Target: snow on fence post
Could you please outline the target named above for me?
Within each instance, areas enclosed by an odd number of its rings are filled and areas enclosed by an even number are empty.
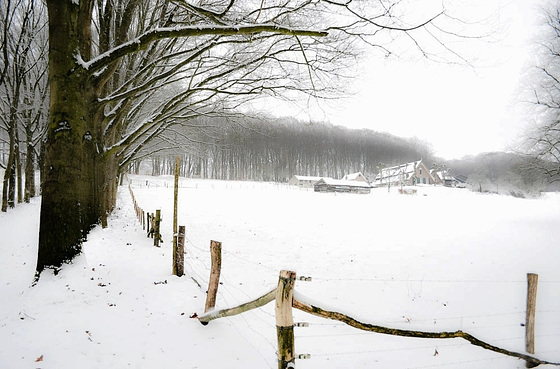
[[[154,219],[152,220],[153,224],[153,230],[154,246],[156,247],[160,247],[159,243],[160,243],[161,239],[160,230],[161,214],[161,210],[156,210],[156,214]]]
[[[278,351],[278,369],[295,368],[294,327],[292,311],[293,297],[293,292],[296,276],[296,272],[283,270],[280,273],[278,285],[276,292],[275,312],[277,329]]]
[[[536,303],[538,280],[538,274],[528,273],[527,276],[527,294],[526,325],[526,350],[528,353],[535,354],[535,323]],[[527,362],[527,368],[533,367],[531,363]]]
[[[209,280],[209,284],[207,293],[207,297],[205,307],[205,313],[214,308],[215,306],[217,292],[219,283],[219,279],[221,271],[221,242],[215,241],[212,240],[210,244],[211,258],[211,272]]]
[[[175,254],[174,261],[174,274],[180,277],[184,275],[184,250],[185,230],[185,226],[179,226],[178,233],[176,237],[177,239],[177,248]]]

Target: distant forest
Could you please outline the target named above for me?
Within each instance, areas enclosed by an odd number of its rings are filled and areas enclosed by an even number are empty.
[[[179,154],[174,150],[165,150],[166,145],[171,139],[161,141],[156,154],[150,156],[151,166],[149,174],[158,175],[172,173],[176,155],[182,156],[181,176],[228,180],[247,180],[285,182],[293,175],[326,176],[336,178],[358,171],[371,178],[377,174],[380,166],[390,166],[405,162],[423,159],[430,167],[435,161],[430,145],[418,139],[401,138],[390,134],[363,129],[357,130],[325,123],[304,123],[291,118],[269,118],[254,119],[238,124],[232,124],[206,119],[204,133],[190,132],[188,147]],[[141,169],[137,162],[132,171],[137,172]]]
[[[501,152],[485,153],[456,160],[444,160],[434,156],[430,144],[414,138],[409,139],[367,129],[357,130],[325,123],[306,123],[290,118],[245,118],[240,122],[233,123],[222,118],[207,118],[202,118],[185,131],[174,131],[151,147],[143,160],[134,162],[130,171],[154,175],[173,174],[176,155],[181,157],[181,176],[189,177],[228,180],[243,180],[287,182],[292,175],[324,176],[340,178],[349,173],[361,172],[372,181],[381,166],[385,167],[422,159],[429,168],[445,169],[452,175],[468,179],[466,185],[474,191],[498,193],[520,196],[535,195],[544,190],[559,190],[548,184],[549,180],[532,158],[518,154]],[[177,145],[178,139],[188,137],[188,144]],[[177,152],[177,147],[184,147],[181,151]]]

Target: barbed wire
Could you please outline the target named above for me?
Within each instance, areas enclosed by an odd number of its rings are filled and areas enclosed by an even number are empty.
[[[346,281],[351,282],[379,282],[388,283],[392,282],[405,283],[409,282],[420,283],[497,283],[497,284],[501,283],[505,284],[510,283],[521,283],[526,284],[528,280],[495,280],[487,279],[489,280],[475,279],[420,279],[384,278],[379,278],[375,277],[369,278],[326,278],[313,276],[313,281],[322,281],[331,282],[333,281],[342,282]],[[552,280],[539,280],[539,283],[560,283],[560,281]]]
[[[408,367],[405,369],[421,369],[439,367],[449,367],[450,365],[469,364],[484,362],[491,361],[497,361],[509,359],[513,359],[510,357],[505,356],[505,357],[486,358],[482,359],[473,360],[457,361],[441,363],[423,366]]]
[[[504,284],[526,284],[527,280],[458,279],[402,278],[387,277],[357,278],[326,278],[313,276],[313,281],[324,282],[413,283],[470,283],[483,284],[487,283]],[[241,321],[245,327],[259,337],[276,351],[276,345],[254,325],[270,328],[275,327],[273,319],[274,315],[261,308],[258,313],[254,310],[239,315],[240,319],[234,322],[229,318],[231,324],[250,345],[256,350],[266,363],[268,367],[272,368],[264,353],[247,338],[237,324]],[[200,255],[209,255],[209,250],[199,247],[189,238],[185,235],[185,239],[189,245],[184,264],[188,266],[190,275],[203,283],[208,283],[208,279],[204,275],[210,275],[210,268]],[[243,302],[237,296],[241,294],[250,297],[245,290],[230,281],[230,276],[222,275],[221,284],[219,291],[221,299],[228,305],[236,306]],[[463,343],[461,344],[451,344],[382,349],[327,353],[316,353],[312,356],[332,356],[366,354],[385,352],[418,350],[419,349],[457,347],[469,344]],[[424,322],[454,320],[495,317],[501,317],[509,315],[525,315],[524,310],[514,312],[485,314],[465,316],[423,319],[415,319],[414,322]],[[370,335],[372,334],[367,332],[358,332],[354,333],[325,333],[297,334],[296,339],[310,339],[324,337],[348,337]],[[225,256],[234,258],[247,264],[261,268],[262,270],[278,272],[276,269],[257,261],[246,258],[233,251],[223,249]],[[507,357],[464,361],[416,367],[413,368],[427,368],[458,364],[507,359]],[[475,329],[508,328],[522,326],[517,324],[500,324],[496,325],[476,325]],[[524,337],[506,337],[492,340],[496,342],[519,341]],[[313,323],[309,325],[330,326],[344,326],[344,323]],[[560,334],[540,334],[535,337],[560,337]],[[538,310],[537,313],[558,313],[560,310]],[[560,283],[560,281],[540,279],[538,283]],[[560,325],[560,322],[546,323],[547,327]],[[200,290],[205,290],[198,282]],[[392,322],[403,323],[402,320]],[[537,324],[537,326],[545,326],[545,324]],[[556,352],[560,350],[554,350],[546,352]],[[158,188],[158,183],[152,184]]]

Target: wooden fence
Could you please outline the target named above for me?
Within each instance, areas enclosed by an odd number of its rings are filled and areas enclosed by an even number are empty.
[[[221,270],[221,242],[210,241],[211,267],[204,315],[194,315],[204,326],[213,320],[240,314],[263,306],[275,300],[275,313],[278,349],[277,353],[278,369],[295,368],[295,359],[308,359],[310,355],[295,355],[294,324],[292,310],[294,308],[319,317],[339,321],[360,330],[389,335],[418,338],[437,339],[461,338],[476,346],[505,355],[524,360],[528,368],[546,364],[560,367],[560,363],[545,361],[533,356],[508,350],[485,342],[462,330],[437,332],[408,330],[398,329],[362,322],[348,315],[325,309],[307,302],[305,298],[295,292],[296,275],[295,271],[281,270],[277,287],[261,296],[240,305],[224,309],[216,310],[215,305]],[[527,277],[526,344],[526,351],[531,354],[535,353],[534,343],[535,311],[538,276],[529,272]],[[148,236],[154,237],[154,246],[158,246],[161,241],[160,227],[161,219],[160,209],[151,214],[146,212],[139,207],[129,181],[129,189],[137,217],[142,226],[143,230],[147,230]],[[173,274],[179,276],[184,275],[184,254],[185,226],[180,226],[176,231],[176,219],[174,219]],[[176,175],[175,190],[175,201],[174,218],[176,217],[177,195],[177,177]],[[311,277],[300,277],[299,280],[311,281]],[[199,286],[201,285],[191,276]]]
[[[184,273],[184,252],[185,230],[185,226],[181,226],[177,227],[177,214],[178,178],[178,169],[179,163],[177,159],[176,166],[176,171],[174,191],[174,203],[173,226],[173,249],[172,274],[181,277]],[[147,237],[153,238],[155,247],[160,247],[160,245],[163,241],[161,234],[161,225],[162,219],[161,214],[161,210],[157,209],[155,213],[146,212],[141,208],[136,200],[131,184],[130,179],[128,185],[130,195],[131,195],[136,216],[143,230],[147,231]]]
[[[296,279],[296,273],[292,271],[281,270],[278,283],[276,288],[253,300],[237,306],[219,310],[208,310],[209,300],[215,301],[215,294],[218,288],[217,279],[210,279],[205,313],[197,317],[203,325],[207,325],[210,321],[220,318],[236,315],[265,305],[275,300],[275,311],[278,347],[277,353],[278,369],[295,368],[296,359],[310,358],[310,355],[295,355],[295,349],[294,326],[292,310],[294,308],[319,317],[339,321],[359,330],[395,336],[434,339],[442,339],[461,338],[476,346],[505,355],[524,360],[528,369],[544,364],[560,366],[560,363],[551,362],[529,355],[508,350],[486,342],[462,330],[435,332],[398,329],[362,322],[348,315],[325,309],[305,301],[305,297],[301,296],[294,291]],[[534,354],[534,321],[536,294],[536,282],[537,278],[535,274],[528,274],[528,289],[526,331],[526,346],[527,352]],[[211,273],[216,273],[213,269]]]

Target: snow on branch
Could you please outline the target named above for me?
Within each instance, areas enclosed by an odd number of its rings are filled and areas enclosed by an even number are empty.
[[[149,31],[130,41],[120,45],[86,62],[78,54],[76,58],[79,64],[85,69],[94,72],[99,70],[122,57],[131,53],[144,49],[151,43],[158,40],[185,37],[195,37],[213,35],[220,35],[224,36],[263,33],[270,33],[297,36],[320,37],[324,37],[328,35],[327,31],[308,30],[285,27],[273,24],[260,24],[258,25],[224,26],[209,25],[205,26],[201,25],[197,26],[157,28]]]

